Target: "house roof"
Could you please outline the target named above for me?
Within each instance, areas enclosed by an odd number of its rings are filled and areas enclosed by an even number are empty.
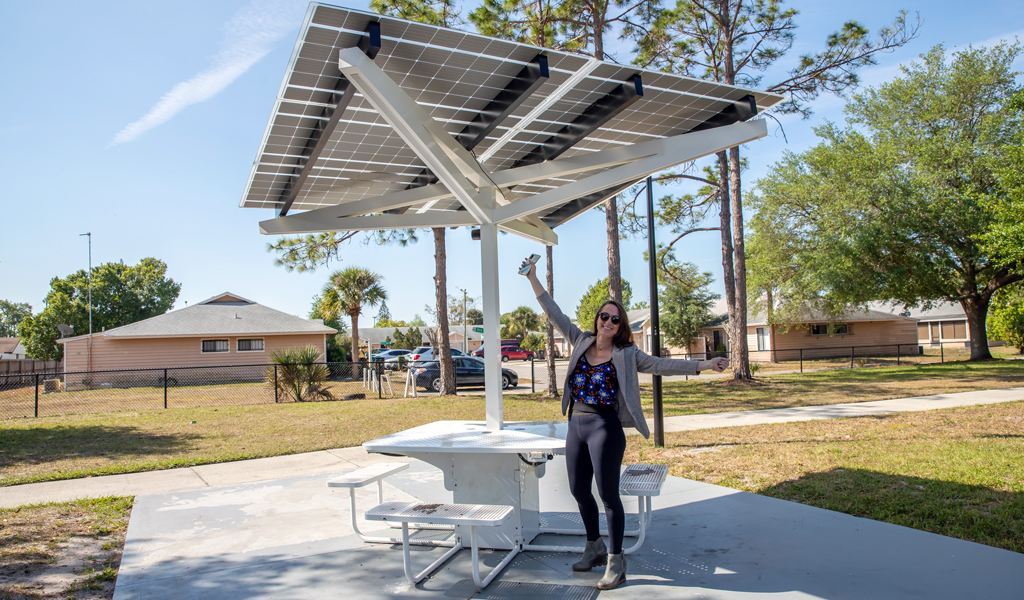
[[[334,334],[338,331],[318,321],[306,319],[285,313],[230,293],[225,292],[197,304],[117,328],[107,330],[100,335],[112,338],[185,337],[222,335],[226,336],[249,335],[319,334]]]
[[[0,337],[0,354],[7,353],[13,353],[18,346],[20,342],[20,338],[16,337]]]
[[[927,322],[951,319],[956,320],[962,320],[966,319],[966,314],[961,305],[957,303],[944,302],[934,304],[931,308],[927,309],[916,307],[906,309],[900,305],[891,305],[884,303],[874,303],[870,304],[871,307],[878,310],[898,314],[910,313],[910,317],[920,321]]]
[[[839,321],[848,323],[853,322],[887,321],[898,320],[917,320],[915,319],[892,313],[873,309],[863,310],[857,310],[851,311]],[[800,322],[809,324],[818,323],[826,323],[831,320],[820,311],[807,311]],[[748,313],[747,326],[759,326],[766,325],[767,321],[766,317],[762,315]]]

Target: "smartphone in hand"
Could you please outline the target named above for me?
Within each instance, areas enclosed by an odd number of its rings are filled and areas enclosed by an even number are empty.
[[[532,254],[527,260],[526,258],[526,263],[520,269],[518,273],[525,276],[529,274],[533,269],[537,261],[539,261],[541,257],[537,254]]]

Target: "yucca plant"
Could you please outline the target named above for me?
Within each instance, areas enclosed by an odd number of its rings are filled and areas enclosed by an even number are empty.
[[[332,400],[335,398],[325,384],[330,380],[330,371],[325,364],[317,364],[321,359],[321,352],[314,346],[307,346],[303,348],[288,348],[269,352],[270,361],[276,366],[276,377],[277,393],[298,402]],[[268,381],[274,386],[275,377],[274,373],[275,367],[268,367]]]

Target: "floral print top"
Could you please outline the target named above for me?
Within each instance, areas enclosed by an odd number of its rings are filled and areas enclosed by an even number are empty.
[[[584,354],[579,360],[570,379],[570,385],[573,401],[594,405],[614,405],[617,389],[617,377],[615,369],[610,360],[598,365],[590,365]]]

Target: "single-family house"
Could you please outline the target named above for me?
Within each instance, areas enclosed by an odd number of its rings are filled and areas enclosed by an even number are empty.
[[[28,358],[25,349],[23,345],[18,337],[0,337],[0,360],[20,360]]]
[[[803,322],[789,326],[783,333],[781,327],[776,327],[774,335],[764,316],[748,313],[747,326],[747,341],[750,360],[756,362],[768,362],[772,360],[796,360],[802,349],[804,357],[813,358],[850,355],[852,347],[861,348],[856,352],[875,352],[896,354],[898,345],[900,353],[917,352],[917,321],[909,317],[879,310],[857,310],[849,313],[845,319],[829,328],[829,320],[820,314],[809,311]],[[679,348],[662,341],[662,356],[703,358],[710,352],[731,350],[727,332],[728,316],[724,301],[718,301],[712,311],[720,316],[700,331],[701,335],[693,340],[688,348]],[[629,318],[635,341],[645,353],[651,351],[651,330],[650,309],[629,311]]]
[[[912,308],[903,313],[917,320],[918,343],[922,346],[955,345],[962,344],[966,347],[970,347],[970,333],[967,323],[967,316],[961,305],[957,303],[940,303],[929,309]]]
[[[803,350],[803,358],[816,358],[850,356],[851,352],[891,354],[917,352],[917,321],[911,317],[873,309],[862,310],[858,309],[849,312],[840,322],[829,325],[829,320],[819,313],[810,310],[801,323],[789,326],[783,334],[778,326],[774,333],[763,315],[748,315],[747,336],[751,362],[767,362],[771,360],[795,360]]]
[[[285,313],[244,298],[236,294],[226,292],[194,305],[113,329],[58,340],[64,347],[64,363],[66,372],[159,368],[269,364],[269,352],[282,349],[315,346],[325,358],[327,337],[338,332],[321,321],[307,319]]]

